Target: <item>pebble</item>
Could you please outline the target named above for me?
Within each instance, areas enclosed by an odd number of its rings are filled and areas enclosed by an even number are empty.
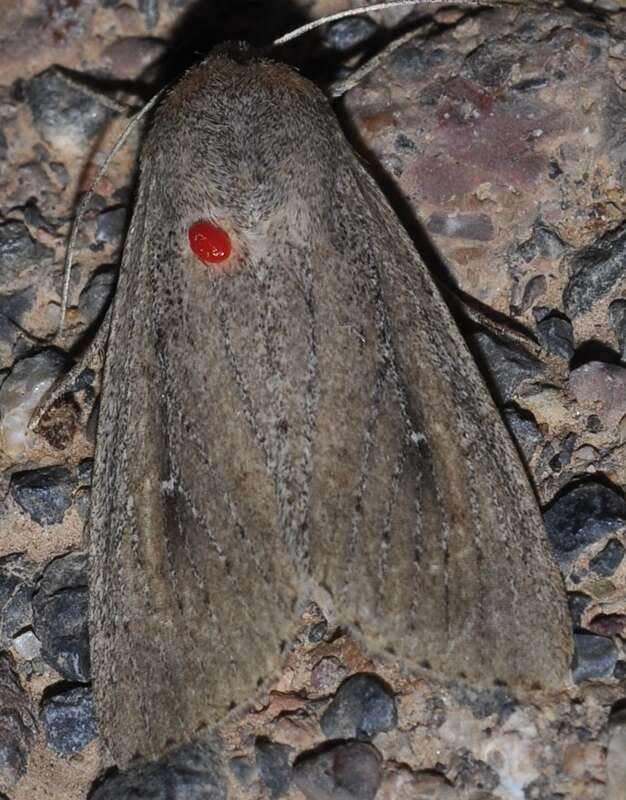
[[[78,305],[81,314],[89,326],[97,321],[103,314],[110,300],[117,278],[117,270],[112,267],[108,267],[96,271],[80,294]]]
[[[14,636],[32,624],[32,599],[35,585],[34,581],[35,565],[22,554],[11,554],[0,559],[0,650],[9,648]]]
[[[11,493],[18,505],[35,521],[42,526],[57,524],[62,522],[66,512],[72,501],[72,494],[75,482],[66,468],[61,466],[52,466],[45,468],[14,473],[11,479]]]
[[[376,800],[457,800],[458,795],[444,775],[434,771],[426,770],[414,773],[407,767],[400,765],[394,765],[391,769],[386,769],[380,789],[376,796]]]
[[[377,33],[379,29],[374,21],[365,17],[353,17],[355,18],[340,20],[329,25],[325,37],[328,44],[334,49],[340,52],[347,52],[363,45]]]
[[[568,390],[570,395],[575,399],[580,412],[599,417],[601,428],[605,430],[611,430],[616,428],[626,412],[626,367],[616,364],[611,364],[600,361],[591,361],[571,371],[569,378]]]
[[[302,793],[310,800],[374,800],[382,779],[382,759],[376,748],[365,742],[348,742],[306,753],[298,759],[293,769],[294,781]]]
[[[395,699],[390,689],[375,675],[359,674],[347,679],[340,687],[321,719],[320,724],[325,735],[329,738],[371,738],[382,732],[392,730],[397,724],[397,709]]]
[[[426,223],[426,228],[433,235],[462,240],[483,242],[492,240],[495,234],[491,218],[485,214],[446,214],[439,212],[432,212]]]
[[[144,17],[147,30],[151,30],[156,27],[160,19],[159,0],[138,0],[138,8],[140,12]]]
[[[573,329],[571,323],[567,320],[557,316],[549,316],[539,322],[537,326],[538,335],[541,342],[549,352],[567,361],[571,360],[574,354],[574,342]]]
[[[226,781],[221,763],[217,743],[202,740],[188,744],[169,752],[159,761],[137,766],[120,774],[116,774],[97,783],[89,795],[89,800],[228,800]]]
[[[500,724],[511,716],[517,706],[517,702],[507,690],[503,687],[486,688],[480,689],[465,683],[460,683],[451,688],[456,701],[468,707],[476,719],[482,720],[492,716],[497,716],[498,724]]]
[[[626,679],[626,660],[618,660],[614,669],[613,676],[616,680],[622,681]]]
[[[582,618],[586,609],[589,605],[591,601],[591,597],[579,592],[569,592],[567,596],[569,610],[572,621],[572,625],[575,630],[581,627],[582,623]]]
[[[617,662],[618,654],[617,648],[610,638],[588,633],[575,633],[574,638],[575,650],[572,671],[573,678],[576,683],[580,683],[584,681],[608,676],[612,674]]]
[[[163,40],[152,37],[138,37],[130,36],[117,39],[106,47],[102,56],[102,62],[104,66],[109,68],[112,74],[118,79],[135,80],[139,78],[146,69],[161,58],[167,52],[167,44]]]
[[[98,735],[93,696],[90,688],[81,686],[69,689],[64,689],[45,698],[42,703],[40,718],[48,746],[64,757],[68,757],[80,751]]]
[[[67,356],[54,348],[48,348],[32,356],[24,358],[15,363],[10,373],[0,388],[0,450],[18,462],[35,436],[29,429],[32,414],[47,391],[64,372],[67,364]]]
[[[569,270],[570,277],[563,291],[563,308],[569,317],[573,318],[590,311],[596,301],[608,293],[624,275],[624,260],[626,256],[626,224],[622,224],[618,229],[609,232],[583,250],[579,251],[570,261]]]
[[[625,551],[624,545],[618,539],[611,539],[599,553],[589,561],[589,568],[598,575],[609,576],[613,575],[623,560]]]
[[[544,275],[536,275],[529,280],[525,285],[521,299],[518,304],[512,303],[512,312],[516,314],[523,313],[536,303],[536,301],[546,293],[547,287],[547,281]]]
[[[19,280],[26,271],[34,267],[40,268],[43,263],[52,261],[55,252],[34,239],[31,235],[26,225],[20,220],[8,220],[0,224],[0,263],[4,286],[10,281]]]
[[[456,752],[451,761],[447,777],[453,778],[455,789],[474,789],[491,792],[499,785],[500,781],[497,771],[483,760],[474,757],[467,749]]]
[[[60,150],[76,148],[81,152],[90,146],[89,141],[100,132],[113,112],[102,104],[90,90],[81,88],[75,80],[69,81],[58,68],[50,67],[31,79],[26,87],[26,97],[31,110],[35,127],[47,143]]]
[[[107,208],[99,213],[96,222],[96,241],[102,243],[111,244],[120,247],[122,243],[122,237],[125,231],[128,217],[128,209],[124,206],[118,206],[111,208]]]
[[[269,792],[271,798],[279,798],[286,794],[291,783],[292,772],[290,762],[291,748],[285,745],[274,743],[263,737],[259,737],[255,744],[256,766],[262,780]]]
[[[533,227],[533,232],[531,237],[525,241],[518,247],[517,251],[524,261],[529,263],[539,256],[545,259],[553,261],[559,258],[564,251],[564,244],[560,237],[553,231],[542,224],[536,224]]]
[[[589,623],[588,630],[600,636],[611,637],[616,635],[623,636],[626,625],[626,614],[597,614]]]
[[[324,640],[328,634],[328,624],[326,620],[322,620],[312,625],[309,630],[307,636],[309,642],[316,644]]]
[[[543,436],[532,415],[528,412],[521,412],[516,406],[510,406],[505,409],[503,413],[505,421],[510,433],[522,454],[524,461],[529,464],[536,449],[543,441]]]
[[[27,630],[14,638],[12,642],[14,652],[23,659],[30,661],[40,656],[41,652],[41,642],[31,630]]]
[[[619,299],[612,302],[609,306],[608,310],[609,322],[619,344],[621,361],[626,362],[626,299]]]
[[[312,669],[310,683],[311,689],[318,695],[327,695],[336,690],[341,681],[345,675],[346,669],[340,660],[333,656],[326,656],[318,661]]]
[[[87,555],[80,553],[70,553],[51,562],[43,573],[33,604],[35,632],[42,642],[42,658],[66,680],[76,682],[87,682],[90,678],[90,660],[88,620]]]
[[[21,685],[10,658],[7,654],[0,654],[0,784],[7,786],[14,786],[25,773],[29,752],[36,734],[36,723],[32,712],[30,698]]]
[[[593,482],[586,482],[567,487],[549,506],[544,512],[544,522],[557,559],[563,568],[568,566],[586,546],[598,541],[608,534],[626,525],[626,502],[621,495],[601,483]]]
[[[255,767],[242,757],[235,757],[230,760],[229,767],[231,771],[239,783],[245,786],[247,786],[251,784],[256,773]]]
[[[15,190],[11,195],[11,204],[15,206],[22,206],[38,200],[40,201],[45,200],[52,189],[52,183],[46,171],[41,164],[36,161],[31,161],[20,164],[16,171],[17,185]],[[25,220],[29,222],[26,213]]]
[[[0,295],[0,368],[7,367],[14,361],[14,348],[20,337],[20,327],[23,317],[33,305],[36,298],[36,292],[33,286],[5,295]]]
[[[506,343],[487,333],[481,332],[471,337],[478,347],[481,359],[485,362],[487,372],[494,385],[495,393],[502,404],[507,403],[511,401],[517,389],[524,380],[532,378],[539,374],[541,367],[539,362],[520,348]]]

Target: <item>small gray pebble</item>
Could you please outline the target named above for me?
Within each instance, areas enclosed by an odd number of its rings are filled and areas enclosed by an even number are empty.
[[[620,227],[604,235],[598,240],[574,256],[570,263],[570,277],[563,292],[563,308],[571,319],[591,310],[596,300],[608,293],[624,274],[624,260],[626,256],[626,224],[622,224]]]
[[[43,699],[40,715],[40,719],[48,745],[62,756],[68,757],[80,751],[98,735],[93,696],[90,688],[82,686],[63,691]]]
[[[511,401],[519,385],[525,380],[537,376],[542,370],[541,364],[529,354],[518,347],[505,343],[489,334],[481,332],[472,337],[478,348],[481,358],[485,362],[487,372],[493,381],[496,395],[503,404]]]
[[[117,271],[112,267],[106,267],[95,272],[85,287],[81,292],[78,305],[81,314],[89,325],[98,320],[104,312],[112,296],[117,278]]]
[[[622,361],[626,363],[626,299],[619,299],[614,301],[609,305],[608,312],[610,325],[617,339],[620,349],[620,356]]]
[[[32,599],[35,588],[34,577],[36,566],[21,553],[8,555],[0,559],[0,649],[8,649],[11,641],[15,635],[32,624]]]
[[[85,143],[101,131],[104,125],[113,112],[98,101],[90,91],[84,90],[73,80],[69,81],[57,67],[51,67],[29,80],[26,89],[26,95],[36,128],[47,143],[62,148],[71,143],[79,147],[85,147]]]
[[[92,458],[82,459],[77,468],[77,477],[80,484],[90,485],[92,480],[93,468],[94,462]]]
[[[12,660],[8,654],[0,654],[0,781],[4,787],[15,785],[25,773],[29,751],[34,741],[36,728],[29,695],[22,687],[16,673],[13,668]]]
[[[478,688],[463,682],[451,687],[453,695],[459,703],[468,707],[476,719],[485,719],[492,716],[497,716],[499,725],[512,714],[517,706],[517,702],[505,687],[500,686],[483,688]]]
[[[263,782],[269,791],[271,798],[280,798],[288,791],[291,781],[291,771],[290,760],[291,748],[285,745],[274,743],[265,738],[261,737],[255,743],[256,766]]]
[[[321,641],[325,638],[328,633],[328,626],[327,621],[323,620],[311,626],[311,627],[308,633],[308,638],[309,642],[313,643],[317,643]]]
[[[606,677],[612,674],[617,662],[618,652],[615,645],[611,639],[593,634],[583,633],[578,633],[573,635],[575,650],[572,671],[574,681],[578,683],[583,681],[597,678]]]
[[[382,777],[382,757],[372,745],[362,742],[349,742],[303,754],[297,761],[293,769],[295,783],[308,800],[373,800],[378,790]]]
[[[16,355],[15,350],[16,346],[20,340],[21,333],[20,329],[23,316],[32,308],[36,298],[36,292],[34,287],[29,287],[8,295],[0,295],[0,367],[9,366],[14,360]]]
[[[378,32],[378,27],[374,21],[365,17],[355,17],[351,19],[340,20],[328,26],[326,37],[327,42],[332,48],[341,52],[346,52],[362,45],[374,36]]]
[[[621,563],[624,557],[625,551],[624,545],[619,541],[615,539],[611,539],[599,553],[589,561],[589,568],[597,574],[604,576],[612,576]]]
[[[33,604],[35,632],[42,643],[41,657],[68,681],[85,682],[90,679],[90,660],[88,620],[87,557],[83,553],[70,553],[51,562],[43,573]]]
[[[324,734],[329,738],[372,738],[378,733],[391,730],[397,725],[397,710],[394,695],[376,675],[360,674],[349,678],[341,685],[332,701],[322,716],[320,723]]]
[[[33,238],[25,224],[18,220],[9,220],[0,224],[0,268],[4,283],[10,279],[19,279],[25,271],[35,266],[39,266],[44,262],[49,262],[53,259],[54,251],[38,242]]]
[[[229,765],[231,771],[236,778],[238,782],[245,786],[249,785],[252,781],[256,771],[254,766],[248,762],[244,757],[236,757],[230,760]]]
[[[35,521],[42,526],[61,523],[67,510],[71,506],[74,481],[66,468],[59,466],[53,466],[40,469],[14,473],[11,479],[11,492],[18,505]]]
[[[100,212],[97,218],[96,241],[121,246],[123,234],[125,230],[128,216],[128,209],[123,206],[111,207]]]
[[[527,412],[521,413],[517,407],[510,406],[504,409],[504,418],[507,426],[511,434],[523,456],[525,462],[529,463],[536,449],[543,441],[543,436],[533,417]]]
[[[146,28],[150,31],[156,27],[160,19],[159,0],[138,0],[138,7],[145,20]]]
[[[188,744],[169,752],[159,761],[139,765],[126,771],[107,778],[97,784],[89,796],[89,800],[227,800],[227,790],[217,744],[211,741],[202,740]]]
[[[480,791],[491,792],[499,785],[500,781],[497,771],[483,760],[476,758],[468,750],[461,750],[454,755],[450,767],[450,777],[453,777],[455,788],[460,790],[467,789],[475,789]]]
[[[617,680],[622,681],[626,679],[626,661],[622,660],[618,660],[616,664],[613,673],[613,677]]]
[[[567,566],[586,546],[600,540],[609,533],[620,528],[626,524],[626,500],[619,494],[601,483],[585,482],[566,488],[548,507],[544,512],[544,522],[557,559],[563,567]]]
[[[567,596],[569,610],[572,621],[573,628],[576,629],[580,628],[582,623],[582,617],[586,609],[589,605],[591,601],[591,597],[579,592],[569,592]]]
[[[521,300],[518,306],[511,309],[515,313],[523,313],[533,306],[538,299],[546,293],[547,287],[547,282],[544,275],[535,275],[526,283]]]
[[[565,360],[571,360],[574,354],[574,345],[573,328],[569,321],[559,317],[554,316],[550,316],[538,323],[537,327],[539,339],[549,352]]]

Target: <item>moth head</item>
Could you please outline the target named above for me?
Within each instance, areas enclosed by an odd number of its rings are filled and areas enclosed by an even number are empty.
[[[179,251],[186,247],[187,253],[216,273],[227,273],[241,264],[244,253],[248,264],[271,258],[288,231],[290,239],[308,240],[319,223],[321,203],[327,205],[335,183],[336,171],[332,162],[340,148],[334,145],[341,132],[325,98],[315,86],[285,66],[253,57],[238,61],[229,54],[218,53],[191,70],[169,91],[157,111],[142,154],[142,171],[152,173],[155,203],[160,204],[160,218],[172,221]]]

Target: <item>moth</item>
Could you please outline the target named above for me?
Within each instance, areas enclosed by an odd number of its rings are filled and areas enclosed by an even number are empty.
[[[101,731],[118,765],[155,757],[254,698],[277,676],[307,603],[315,600],[329,617],[352,632],[370,654],[395,658],[407,671],[428,670],[440,677],[527,687],[559,687],[568,680],[571,640],[561,578],[550,554],[536,501],[517,453],[457,327],[411,241],[370,174],[348,144],[323,93],[289,68],[235,48],[214,54],[182,76],[157,105],[143,148],[136,204],[125,246],[109,337],[97,441],[91,516],[91,628],[94,681]]]

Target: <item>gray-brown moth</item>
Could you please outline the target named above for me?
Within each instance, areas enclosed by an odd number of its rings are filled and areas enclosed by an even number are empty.
[[[359,636],[370,653],[396,656],[407,670],[429,667],[439,676],[526,686],[559,687],[567,677],[572,646],[561,580],[548,549],[537,505],[516,451],[461,336],[412,243],[369,174],[352,151],[321,91],[286,67],[268,61],[222,53],[191,69],[166,95],[157,109],[143,148],[137,202],[125,248],[108,346],[93,489],[91,625],[95,687],[102,732],[120,766],[139,756],[152,758],[256,695],[278,673],[305,606],[311,599]],[[232,251],[218,263],[204,263],[192,250],[188,232],[198,222],[208,222],[226,235]]]

